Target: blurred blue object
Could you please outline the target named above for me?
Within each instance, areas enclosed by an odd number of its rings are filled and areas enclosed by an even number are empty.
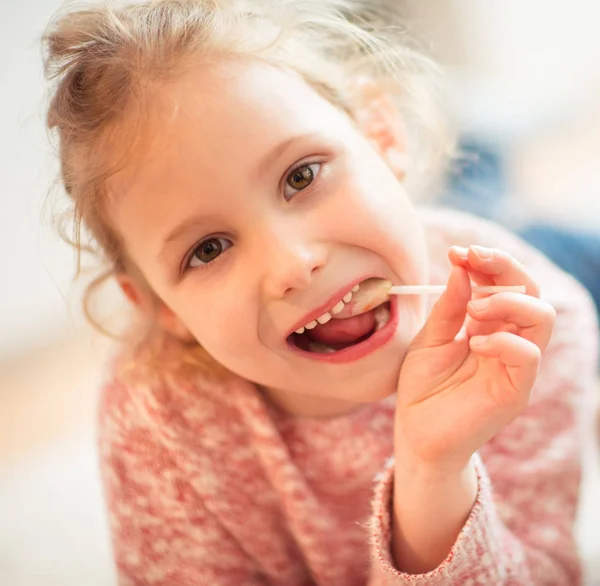
[[[498,221],[505,201],[506,187],[506,182],[504,170],[505,166],[504,158],[498,150],[472,139],[464,138],[460,146],[461,155],[450,175],[449,189],[442,197],[441,202],[445,205],[473,213],[481,217]]]
[[[556,264],[573,275],[590,291],[598,309],[600,312],[600,234],[577,230],[576,231],[556,226],[543,224],[532,224],[525,227],[518,232],[520,236],[534,246],[541,250]]]

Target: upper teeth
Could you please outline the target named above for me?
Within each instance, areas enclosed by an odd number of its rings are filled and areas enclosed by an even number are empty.
[[[319,324],[324,324],[328,322],[332,319],[332,315],[338,314],[344,309],[345,305],[351,301],[354,292],[359,291],[359,285],[356,285],[342,299],[327,312],[295,331],[297,334],[301,334],[308,330],[314,329]]]
[[[316,319],[319,324],[324,324],[331,320],[332,319],[332,315],[330,313],[326,313]]]

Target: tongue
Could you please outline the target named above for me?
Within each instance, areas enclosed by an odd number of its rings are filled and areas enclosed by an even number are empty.
[[[333,319],[325,324],[321,324],[311,330],[307,330],[307,334],[312,340],[326,344],[352,344],[373,331],[375,327],[375,320],[374,311],[372,310],[365,313],[352,317],[344,319]]]

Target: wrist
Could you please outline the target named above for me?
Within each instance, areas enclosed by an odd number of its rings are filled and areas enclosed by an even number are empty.
[[[472,455],[446,455],[442,458],[431,458],[426,460],[418,456],[403,443],[396,441],[394,453],[396,471],[402,474],[406,480],[414,479],[416,481],[428,483],[443,483],[470,474],[474,469],[472,462]]]
[[[433,467],[425,465],[417,465],[396,460],[394,476],[394,492],[396,496],[413,497],[420,499],[436,499],[442,496],[444,501],[451,502],[455,498],[463,503],[467,502],[474,503],[478,489],[478,483],[477,474],[474,462],[470,460],[462,466],[440,467]]]

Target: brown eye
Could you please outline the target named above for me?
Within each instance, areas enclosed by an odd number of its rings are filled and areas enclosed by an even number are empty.
[[[231,247],[232,243],[227,238],[209,238],[203,242],[195,249],[189,262],[189,267],[193,268],[198,266],[205,265],[213,261],[226,250]]]
[[[289,201],[296,193],[305,189],[311,184],[320,171],[321,165],[319,164],[311,164],[309,165],[304,165],[293,170],[288,176],[286,180],[285,193],[284,192],[285,199]]]

